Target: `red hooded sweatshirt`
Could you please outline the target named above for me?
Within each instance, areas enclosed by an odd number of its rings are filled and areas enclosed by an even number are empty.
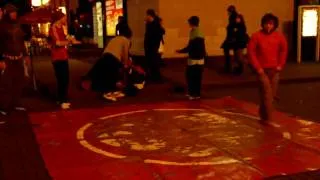
[[[248,52],[249,58],[251,63],[257,71],[261,70],[262,69],[276,69],[281,70],[284,66],[286,62],[287,58],[287,50],[288,52],[286,37],[285,39],[284,35],[279,32],[275,31],[270,34],[267,34],[262,31],[255,32],[252,36],[248,45]]]

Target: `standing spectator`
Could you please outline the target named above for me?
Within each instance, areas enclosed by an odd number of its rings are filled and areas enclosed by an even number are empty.
[[[20,100],[25,83],[25,77],[26,73],[25,64],[30,65],[30,60],[24,42],[24,38],[25,34],[22,29],[17,19],[17,8],[11,4],[7,4],[5,7],[5,14],[3,20],[0,25],[0,50],[1,54],[0,63],[1,72],[0,89],[0,115],[6,115],[13,110],[20,110],[24,111],[26,109],[20,106]]]
[[[78,44],[81,43],[72,38],[69,38],[64,29],[67,23],[67,16],[60,11],[57,11],[53,16],[53,22],[49,34],[52,47],[51,48],[52,61],[57,82],[57,99],[62,109],[69,109],[71,105],[68,98],[69,80],[69,70],[68,53],[67,49],[69,45],[74,44]]]
[[[188,46],[176,52],[181,53],[188,53],[189,57],[188,60],[188,64],[186,72],[186,76],[188,89],[188,95],[190,100],[199,99],[201,95],[201,88],[202,78],[203,68],[205,61],[206,52],[204,34],[200,31],[199,26],[200,20],[198,16],[193,16],[188,19],[188,22],[191,29],[190,34]]]
[[[251,63],[257,72],[260,85],[260,109],[259,111],[262,123],[266,123],[268,121],[272,121],[273,117],[273,102],[277,94],[277,90],[279,79],[279,74],[283,69],[285,65],[287,58],[287,42],[283,34],[277,31],[279,23],[278,19],[275,15],[271,14],[267,14],[263,16],[261,22],[262,30],[259,31],[253,34],[249,43],[248,47],[248,51]]]
[[[162,57],[164,52],[164,47],[165,41],[164,43],[165,28],[163,26],[163,22],[162,18],[158,17],[159,18],[159,22],[163,31],[163,33],[159,49],[159,51],[158,51],[160,55],[160,60],[159,58],[160,62],[160,66],[165,66],[165,62],[164,62]]]
[[[144,46],[146,61],[146,69],[148,77],[151,81],[158,82],[162,81],[162,79],[160,69],[160,61],[161,55],[159,52],[160,44],[162,40],[164,34],[164,30],[161,25],[157,16],[154,10],[150,9],[146,11],[146,29],[145,33]]]
[[[235,52],[234,47],[235,49],[235,37],[234,28],[236,23],[236,19],[238,15],[238,13],[236,10],[235,6],[232,5],[228,7],[227,11],[229,16],[227,30],[227,36],[222,45],[221,46],[221,47],[224,51],[225,63],[224,67],[224,71],[227,73],[230,73],[232,69],[231,59],[230,54],[230,50],[234,50],[234,52]],[[237,53],[233,53],[235,54]]]
[[[246,27],[244,19],[242,15],[238,14],[237,14],[235,22],[232,28],[233,32],[232,32],[235,39],[234,40],[234,57],[236,64],[237,62],[237,66],[234,70],[234,73],[238,75],[242,74],[243,73],[244,65],[244,50],[247,46],[247,45],[249,38]]]
[[[116,26],[116,35],[118,36],[120,33],[120,29],[125,28],[129,27],[128,26],[128,25],[124,16],[119,16],[118,19],[118,24]]]
[[[4,13],[2,8],[0,8],[0,22],[3,18]]]

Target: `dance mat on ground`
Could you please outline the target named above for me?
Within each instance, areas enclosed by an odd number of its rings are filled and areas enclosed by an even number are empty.
[[[292,174],[320,169],[320,124],[307,121],[278,112],[276,114],[276,119],[268,125],[262,125],[258,124],[257,109],[255,105],[229,98],[210,100],[139,105],[112,106],[99,109],[88,109],[30,114],[31,123],[38,124],[34,129],[41,152],[51,176],[57,180],[105,180],[109,179],[130,180],[174,179],[178,180],[207,179],[233,179],[237,180],[252,179],[261,179],[267,177]]]

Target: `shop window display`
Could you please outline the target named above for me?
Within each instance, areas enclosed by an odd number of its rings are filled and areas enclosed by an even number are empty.
[[[106,32],[107,30],[106,35],[109,36],[115,36],[116,34],[116,26],[118,22],[118,17],[124,15],[123,8],[123,0],[106,0]]]

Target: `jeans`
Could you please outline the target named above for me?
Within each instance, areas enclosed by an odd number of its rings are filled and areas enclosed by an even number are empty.
[[[5,60],[6,64],[6,69],[4,70],[2,75],[0,75],[0,109],[6,111],[11,111],[15,106],[19,106],[20,101],[22,94],[23,88],[25,87],[26,81],[24,65],[24,61],[22,60]]]
[[[145,68],[147,73],[148,79],[150,79],[152,81],[158,81],[162,80],[162,77],[160,69],[161,63],[160,65],[161,59],[161,54],[157,52],[150,51],[146,51],[145,53],[146,63],[146,68]]]
[[[57,99],[59,103],[65,103],[69,101],[68,97],[69,81],[69,65],[68,60],[56,60],[53,64],[55,74],[57,82]]]
[[[101,58],[100,58],[90,71],[88,74],[88,77],[91,81],[93,90],[102,93],[106,93],[113,92],[117,90],[116,84],[119,80],[123,80],[121,75],[120,74],[120,69],[123,68],[123,64],[115,57],[111,54],[107,53]]]
[[[273,105],[274,99],[277,95],[277,92],[279,80],[279,74],[280,73],[275,70],[271,69],[265,69],[265,73],[263,75],[259,75],[258,77],[259,81],[260,103],[259,113],[262,121],[269,121],[273,119],[273,109],[274,109]]]
[[[242,73],[243,71],[244,65],[244,58],[243,49],[232,49],[234,53],[234,59],[237,64],[237,69],[236,69],[238,73]],[[225,72],[231,72],[232,70],[232,66],[230,52],[231,49],[224,48],[225,63],[224,68]]]
[[[202,81],[203,65],[194,65],[190,66],[187,66],[186,75],[187,84],[188,90],[188,94],[193,97],[200,97],[201,95],[201,87]]]

